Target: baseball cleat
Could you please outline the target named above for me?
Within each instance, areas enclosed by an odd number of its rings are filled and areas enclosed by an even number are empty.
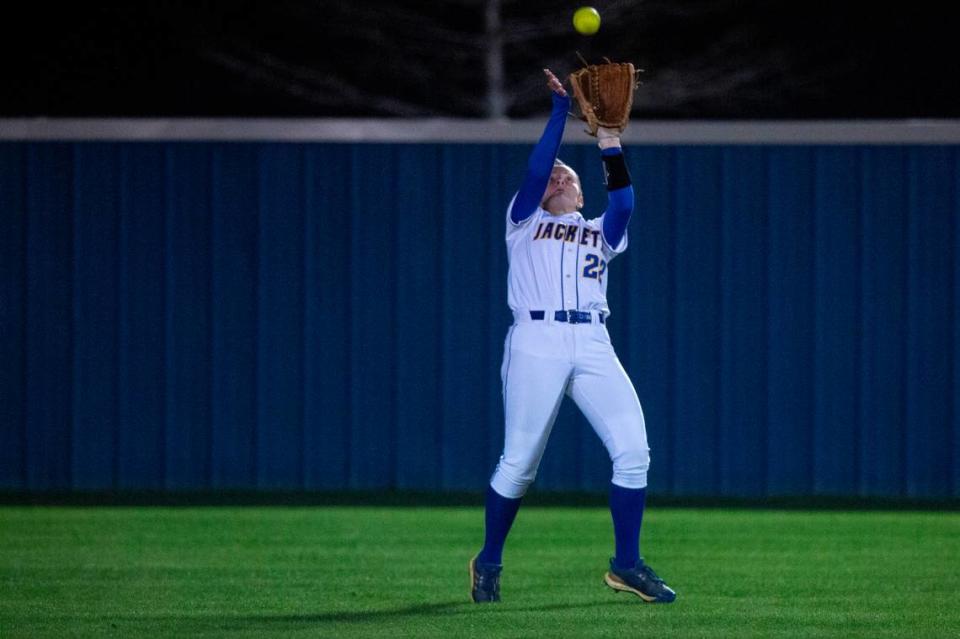
[[[610,571],[606,573],[604,578],[606,585],[618,592],[622,591],[633,593],[646,602],[653,603],[669,603],[675,601],[676,593],[664,583],[663,579],[659,578],[651,568],[645,564],[641,557],[636,566],[630,569],[619,569],[615,566],[614,559],[610,559]]]
[[[471,597],[475,603],[490,603],[500,601],[500,574],[503,566],[499,564],[489,564],[477,562],[475,557],[470,560],[469,567],[471,582]]]

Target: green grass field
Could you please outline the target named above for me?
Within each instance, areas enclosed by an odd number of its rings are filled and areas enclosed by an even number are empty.
[[[817,512],[702,509],[647,509],[642,549],[649,563],[679,592],[676,604],[656,606],[608,590],[601,582],[613,538],[607,510],[600,508],[522,508],[506,549],[501,605],[469,604],[467,562],[482,540],[482,512],[480,508],[338,507],[79,508],[0,506],[0,637],[298,636],[413,637],[844,637],[960,637],[960,512]]]

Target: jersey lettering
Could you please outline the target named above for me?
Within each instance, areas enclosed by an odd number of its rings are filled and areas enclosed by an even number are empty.
[[[553,223],[551,222],[545,225],[541,222],[539,226],[535,235],[534,240],[541,239],[547,237],[551,234],[553,227]]]
[[[591,245],[595,248],[599,247],[600,239],[600,232],[597,230],[592,230],[588,228],[577,225],[568,225],[561,223],[557,223],[549,222],[545,223],[541,222],[538,226],[533,238],[533,240],[551,239],[555,240],[574,243],[575,241],[584,246]]]

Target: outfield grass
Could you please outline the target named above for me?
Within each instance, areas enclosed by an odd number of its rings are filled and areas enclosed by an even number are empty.
[[[299,508],[85,508],[0,506],[0,637],[298,636],[413,637],[775,637],[960,637],[960,512],[817,512],[687,509],[649,509],[644,527],[644,556],[679,594],[676,604],[655,606],[607,589],[601,580],[613,540],[608,512],[601,508],[524,508],[520,513],[506,550],[501,605],[480,606],[469,603],[467,563],[482,539],[482,511],[478,508],[303,507]]]

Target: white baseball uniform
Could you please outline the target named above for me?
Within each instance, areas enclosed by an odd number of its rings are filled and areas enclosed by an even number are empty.
[[[644,419],[638,397],[611,344],[605,323],[610,314],[606,298],[608,262],[628,247],[626,232],[617,247],[609,247],[603,236],[603,217],[587,220],[578,212],[555,216],[539,206],[533,214],[516,224],[510,219],[511,200],[506,219],[506,241],[509,261],[508,302],[516,320],[506,336],[501,374],[505,415],[505,447],[490,483],[500,495],[510,498],[522,497],[534,479],[564,393],[573,398],[603,442],[613,462],[613,483],[626,488],[646,488],[649,456]]]

